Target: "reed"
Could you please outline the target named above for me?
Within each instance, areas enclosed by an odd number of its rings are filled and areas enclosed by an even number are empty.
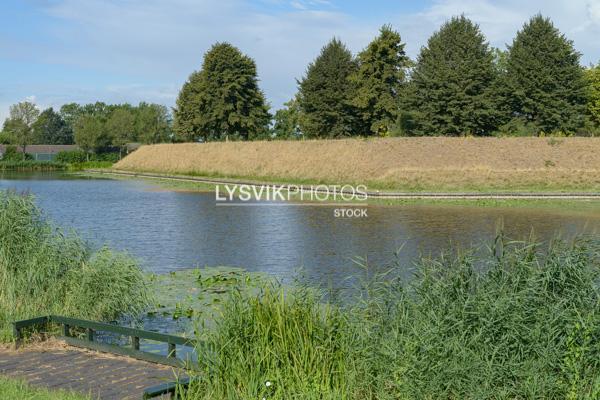
[[[74,233],[68,234],[55,227],[36,206],[33,197],[0,190],[0,341],[11,340],[10,321],[35,317],[40,315],[57,314],[99,320],[110,320],[124,314],[133,315],[143,311],[148,303],[148,292],[144,276],[136,261],[126,254],[114,252],[107,248],[92,252],[88,245]]]
[[[413,281],[401,282],[393,273],[375,277],[353,292],[353,301],[336,302],[308,288],[285,289],[277,286],[267,286],[258,294],[250,296],[235,295],[225,304],[216,329],[209,334],[206,344],[198,348],[200,369],[196,384],[187,395],[188,399],[512,399],[528,398],[561,399],[595,399],[600,397],[600,295],[598,290],[599,246],[597,239],[582,237],[571,243],[557,240],[548,245],[526,242],[511,242],[500,236],[486,256],[476,256],[477,252],[422,260],[417,264]]]

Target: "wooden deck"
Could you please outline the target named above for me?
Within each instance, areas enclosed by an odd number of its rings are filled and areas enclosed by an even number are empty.
[[[51,389],[60,389],[89,395],[94,399],[110,400],[133,399],[141,399],[143,390],[148,387],[175,380],[176,376],[180,372],[174,368],[128,358],[62,346],[55,343],[42,347],[26,348],[18,350],[0,348],[0,374],[5,376],[24,380],[34,387],[43,387]]]

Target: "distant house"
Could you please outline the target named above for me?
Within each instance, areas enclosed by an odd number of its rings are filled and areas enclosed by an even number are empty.
[[[25,152],[33,156],[35,160],[42,161],[51,161],[55,159],[57,154],[62,151],[72,151],[79,150],[79,147],[75,145],[28,145]],[[7,145],[0,145],[0,159],[2,158],[4,153],[6,150]],[[18,152],[22,152],[21,146],[16,146]]]

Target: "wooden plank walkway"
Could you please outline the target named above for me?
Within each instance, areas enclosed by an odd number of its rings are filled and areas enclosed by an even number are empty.
[[[178,372],[174,368],[128,358],[63,346],[55,344],[51,344],[45,347],[24,348],[19,350],[0,348],[0,374],[12,378],[23,379],[33,386],[73,391],[88,395],[93,399],[109,400],[134,399],[141,399],[145,388],[175,380]]]

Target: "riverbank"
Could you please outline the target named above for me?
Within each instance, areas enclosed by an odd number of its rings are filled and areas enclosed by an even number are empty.
[[[477,193],[536,192],[600,192],[600,138],[462,138],[429,137],[425,138],[400,138],[303,141],[239,142],[192,144],[165,144],[144,146],[115,165],[115,169],[123,171],[192,176],[196,177],[296,184],[365,184],[371,191],[411,192],[473,192]]]

